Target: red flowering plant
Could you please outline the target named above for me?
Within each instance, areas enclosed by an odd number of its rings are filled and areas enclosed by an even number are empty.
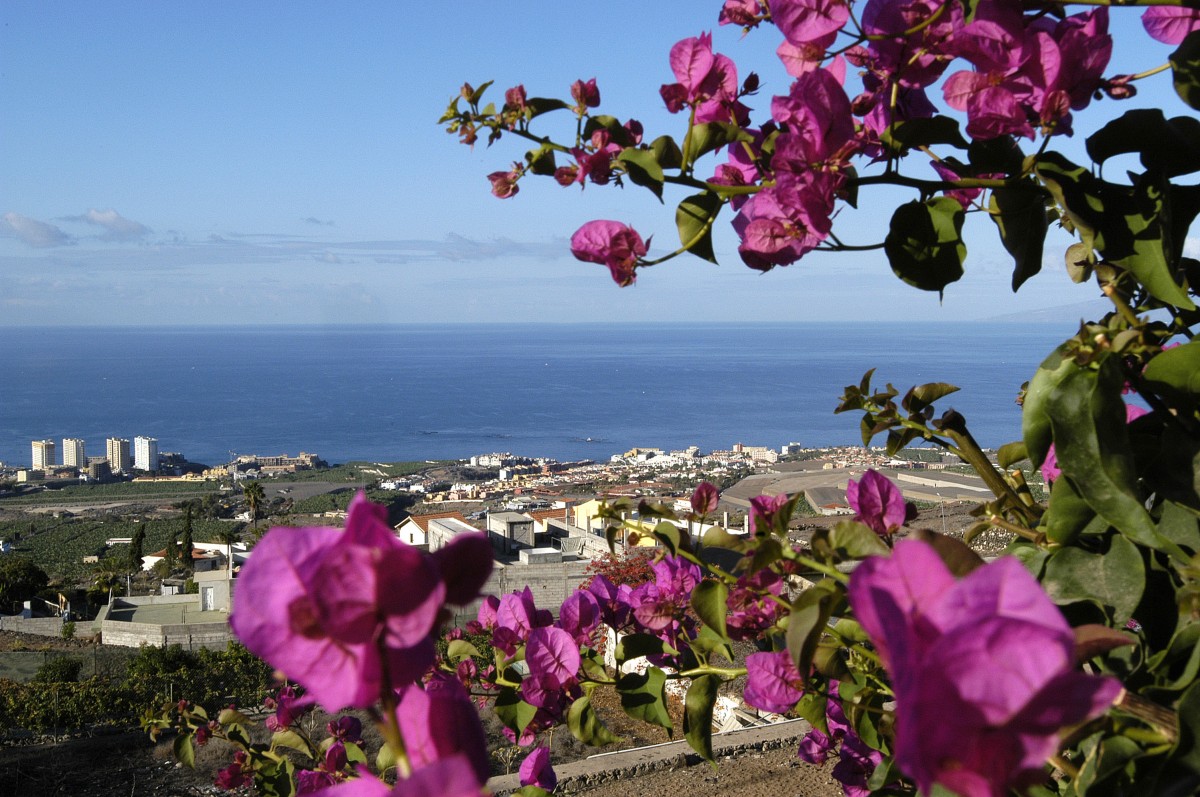
[[[681,40],[664,55],[660,101],[681,121],[675,134],[653,135],[638,122],[600,111],[598,82],[576,83],[569,102],[509,91],[502,109],[484,102],[485,89],[465,86],[440,121],[469,143],[486,130],[489,144],[514,138],[532,143],[515,177],[552,176],[562,187],[596,185],[684,191],[674,213],[679,245],[655,255],[631,220],[588,222],[571,241],[576,258],[606,266],[619,286],[632,285],[642,269],[689,254],[714,262],[713,228],[728,214],[742,262],[760,272],[795,263],[812,251],[879,251],[901,281],[940,294],[965,274],[965,218],[985,214],[1012,260],[1014,292],[1042,269],[1048,230],[1056,225],[1076,238],[1062,256],[1072,280],[1099,288],[1113,309],[1053,349],[1023,389],[1021,438],[991,455],[979,446],[961,413],[934,409],[958,389],[947,381],[918,385],[905,392],[875,384],[873,371],[846,388],[837,411],[859,413],[864,445],[881,436],[890,454],[916,441],[941,448],[975,469],[992,493],[963,542],[907,529],[911,512],[887,480],[871,474],[848,487],[857,517],[816,533],[806,550],[786,541],[793,499],[763,496],[751,504],[751,535],[741,538],[715,527],[693,541],[667,507],[615,505],[608,512],[614,529],[656,540],[663,560],[638,596],[598,580],[572,605],[570,638],[579,643],[593,617],[624,633],[617,664],[647,654],[656,666],[611,679],[631,714],[662,723],[658,686],[669,679],[688,682],[686,738],[704,755],[710,752],[705,719],[721,682],[747,673],[746,700],[768,711],[796,711],[814,725],[802,754],[815,761],[837,746],[847,791],[1071,794],[1192,793],[1200,786],[1200,343],[1195,340],[1200,264],[1183,247],[1200,208],[1200,123],[1186,108],[1200,109],[1200,12],[1156,2],[1132,11],[1163,48],[1164,65],[1136,74],[1108,74],[1114,47],[1108,4],[1054,4],[1026,0],[725,0],[716,23],[779,32],[778,56],[793,83],[767,101],[757,96],[760,82],[704,34]],[[524,703],[523,674],[504,668],[521,653],[522,629],[499,621],[494,632],[509,648],[488,685],[516,733],[530,741],[561,713],[582,739],[607,739],[587,704],[590,690],[608,682],[582,641],[575,679],[531,664],[529,678],[556,678],[566,699],[552,707]],[[880,229],[838,229],[839,214],[879,189],[911,192]],[[1106,101],[1132,97],[1141,81],[1168,70],[1182,106],[1121,112]],[[1005,558],[984,564],[968,544],[987,529],[1012,536]],[[755,639],[763,649],[740,667],[718,665],[736,634]],[[1055,150],[1062,137],[1086,131],[1086,165]],[[709,564],[700,547],[730,548],[742,558],[731,572]],[[1043,467],[1050,497],[1039,502],[1027,478]],[[1104,166],[1119,156],[1137,166],[1121,173]],[[556,140],[551,125],[565,115],[566,138]],[[797,591],[797,572],[814,584]]]

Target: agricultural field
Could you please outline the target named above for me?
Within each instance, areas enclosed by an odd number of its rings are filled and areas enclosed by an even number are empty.
[[[118,482],[103,484],[82,484],[48,489],[34,493],[0,498],[0,508],[21,508],[54,505],[87,504],[127,501],[180,501],[220,492],[220,486],[216,481],[193,482],[171,481],[153,482]]]
[[[91,518],[58,518],[31,515],[19,520],[0,520],[0,538],[9,542],[14,553],[28,557],[48,574],[52,580],[60,580],[66,585],[87,584],[97,565],[83,563],[84,557],[91,556],[124,558],[128,556],[128,545],[120,544],[109,547],[105,545],[106,539],[131,537],[142,521],[120,518],[103,519]],[[165,548],[173,531],[182,537],[182,515],[177,518],[145,520],[146,540],[143,550],[146,555]],[[242,528],[243,524],[230,521],[193,518],[193,537],[196,542],[220,541],[225,533]]]

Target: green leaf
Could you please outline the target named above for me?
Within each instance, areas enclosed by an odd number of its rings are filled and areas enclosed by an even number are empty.
[[[1200,340],[1193,340],[1183,345],[1164,351],[1152,358],[1142,374],[1146,384],[1153,392],[1161,394],[1171,405],[1181,410],[1193,411],[1200,402]]]
[[[857,521],[844,520],[838,522],[828,529],[818,529],[813,533],[812,546],[815,552],[819,545],[826,545],[838,561],[862,559],[872,555],[886,556],[890,554],[890,549],[877,533],[869,527]]]
[[[1073,546],[1061,548],[1049,557],[1042,580],[1042,585],[1052,600],[1061,605],[1082,601],[1094,602],[1110,612],[1114,623],[1120,624],[1128,620],[1140,601],[1145,587],[1145,569],[1140,550],[1123,536],[1112,536],[1108,553],[1092,553]]]
[[[377,754],[375,762],[376,771],[382,778],[397,766],[398,761],[395,752],[391,746],[385,743],[380,748]]]
[[[668,654],[674,654],[678,652],[671,647],[660,638],[643,633],[623,635],[617,645],[615,655],[616,660],[620,663],[645,656]]]
[[[552,176],[556,170],[555,152],[551,147],[545,145],[540,148],[535,150],[530,150],[526,155],[526,160],[528,164],[528,171],[533,174],[544,176]]]
[[[535,97],[526,99],[526,118],[531,119],[542,114],[556,110],[566,109],[570,107],[567,103],[558,99]]]
[[[1018,187],[996,188],[992,190],[989,202],[989,215],[998,228],[1002,243],[1015,262],[1012,280],[1012,289],[1015,293],[1024,282],[1041,270],[1045,238],[1049,227],[1049,220],[1045,203],[1045,194],[1034,180],[1023,180]]]
[[[722,681],[717,675],[707,674],[694,679],[685,697],[684,735],[691,748],[705,760],[715,764],[712,748],[712,718],[718,689]]]
[[[1029,458],[1034,468],[1041,466],[1053,441],[1053,431],[1051,427],[1049,407],[1053,396],[1062,382],[1078,367],[1070,357],[1065,345],[1061,345],[1042,362],[1032,378],[1026,391],[1022,413],[1023,438]]]
[[[716,547],[741,552],[746,550],[747,542],[744,537],[729,534],[723,527],[715,526],[705,532],[702,541],[704,546]]]
[[[1017,441],[1011,443],[1005,444],[1000,447],[997,452],[997,462],[1003,468],[1008,469],[1018,463],[1029,459],[1026,446],[1023,441]]]
[[[1167,120],[1160,108],[1130,110],[1106,124],[1087,139],[1086,145],[1089,156],[1100,166],[1110,157],[1131,153],[1138,153],[1143,167],[1148,170],[1160,170],[1169,178],[1200,170],[1200,121],[1190,117],[1177,117]]]
[[[821,638],[826,632],[828,622],[836,607],[841,603],[844,596],[843,588],[831,579],[825,579],[802,593],[793,604],[790,612],[786,634],[787,648],[800,673],[807,673],[811,666],[814,653]]]
[[[652,533],[656,540],[664,546],[669,551],[671,555],[675,555],[678,551],[682,542],[679,528],[673,524],[667,521],[662,521],[656,525]]]
[[[349,765],[361,764],[365,766],[368,764],[368,759],[365,753],[358,744],[351,742],[345,742],[344,747]]]
[[[666,707],[665,692],[666,675],[657,667],[650,667],[643,673],[632,672],[621,676],[617,679],[616,687],[623,709],[628,716],[641,721],[663,727],[670,735],[673,731],[672,721]]]
[[[1161,550],[1164,542],[1160,538],[1137,490],[1137,477],[1128,441],[1125,406],[1120,392],[1125,380],[1118,357],[1108,356],[1103,359],[1098,369],[1071,364],[1048,398],[1046,409],[1049,413],[1058,463],[1065,477],[1074,480],[1078,491],[1098,514],[1134,542]],[[1079,490],[1077,485],[1085,485],[1087,490]]]
[[[1048,509],[1044,517],[1045,533],[1050,541],[1061,544],[1072,544],[1096,516],[1096,512],[1077,490],[1070,478],[1059,478],[1052,484]]]
[[[726,624],[728,589],[723,582],[711,579],[700,582],[692,592],[691,605],[699,619],[723,639],[728,639]]]
[[[471,643],[464,639],[456,639],[450,641],[447,647],[447,658],[451,661],[458,662],[465,658],[472,657],[481,657],[482,655],[478,649]]]
[[[962,278],[966,247],[960,234],[965,214],[957,201],[948,197],[938,197],[924,202],[912,201],[899,206],[893,214],[884,247],[893,272],[903,281],[920,289],[942,293],[946,285]]]
[[[1168,501],[1163,504],[1162,516],[1159,523],[1159,531],[1162,536],[1178,545],[1195,553],[1200,552],[1200,524],[1196,515],[1183,506],[1173,501]]]
[[[295,750],[305,755],[312,756],[313,752],[310,746],[301,735],[294,731],[290,730],[283,730],[274,733],[271,738],[271,749],[274,750],[279,747],[283,747]]]
[[[808,722],[815,729],[819,730],[823,733],[828,734],[828,725],[827,714],[828,696],[825,692],[806,691],[795,706],[793,711]]]
[[[498,717],[506,726],[519,734],[529,725],[537,711],[536,707],[525,702],[520,698],[518,690],[510,687],[502,689],[495,702],[494,709]]]
[[[617,156],[617,160],[625,166],[626,173],[632,182],[640,186],[647,188],[662,201],[664,172],[662,167],[651,150],[628,147]]]
[[[1178,740],[1170,756],[1172,766],[1186,773],[1184,777],[1194,785],[1200,782],[1200,683],[1193,683],[1183,694],[1177,706],[1177,713],[1180,725]]]
[[[929,118],[915,119],[894,123],[881,135],[882,143],[895,151],[899,151],[915,147],[939,145],[948,145],[967,150],[970,144],[961,134],[958,121],[949,117],[939,115]]]
[[[674,140],[670,136],[664,135],[657,138],[651,143],[650,150],[661,169],[679,169],[682,165],[682,152]]]
[[[718,122],[711,122],[695,125],[691,132],[689,146],[690,162],[694,162],[706,154],[734,142],[741,140],[750,140],[750,136],[737,125],[732,123]]]
[[[249,718],[245,715],[233,708],[226,708],[221,710],[218,716],[218,723],[223,726],[231,724],[236,724],[243,725],[249,723]]]
[[[254,773],[254,784],[259,794],[265,797],[292,797],[295,793],[294,766],[290,759],[283,758],[277,761],[269,761],[259,767]]]
[[[468,100],[471,105],[477,105],[484,93],[494,82],[489,80],[481,85],[472,92],[468,98]]]
[[[950,572],[956,577],[961,578],[983,565],[984,561],[980,555],[961,540],[947,535],[937,533],[928,529],[917,529],[912,532],[912,537],[925,543],[934,550]]]
[[[927,383],[911,388],[902,400],[902,407],[912,413],[918,413],[944,397],[960,390],[957,386],[943,382]]]
[[[1179,97],[1188,105],[1194,109],[1200,110],[1200,36],[1196,30],[1187,35],[1178,48],[1168,58],[1172,70],[1174,87]]]
[[[689,643],[689,647],[698,658],[709,661],[714,654],[722,656],[730,665],[734,662],[734,653],[728,638],[721,638],[710,626],[701,624],[698,636]]]
[[[594,746],[601,746],[619,741],[619,737],[615,736],[598,718],[590,702],[590,697],[586,695],[574,700],[568,713],[567,724],[573,735],[583,743]]]
[[[681,245],[691,254],[713,263],[717,263],[712,244],[712,225],[724,203],[715,193],[706,191],[686,198],[679,203],[676,212],[676,223]]]
[[[175,739],[173,743],[173,749],[176,759],[182,764],[190,769],[195,769],[195,755],[194,738],[192,734],[180,734]]]

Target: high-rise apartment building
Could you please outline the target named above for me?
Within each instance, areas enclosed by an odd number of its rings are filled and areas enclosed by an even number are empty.
[[[108,438],[106,442],[107,459],[113,473],[127,473],[131,470],[130,453],[130,444],[128,439],[118,438]]]
[[[134,441],[134,468],[143,471],[156,472],[159,468],[159,456],[157,439],[138,435]]]
[[[56,446],[54,441],[49,439],[32,441],[32,470],[46,470],[56,465],[56,458],[55,456]]]
[[[83,469],[87,467],[87,460],[85,452],[85,445],[84,440],[75,438],[64,438],[62,442],[62,465]]]

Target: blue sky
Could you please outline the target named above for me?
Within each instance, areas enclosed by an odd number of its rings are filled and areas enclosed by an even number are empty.
[[[656,89],[672,79],[666,56],[675,40],[712,30],[716,49],[765,78],[754,118],[765,118],[771,94],[785,93],[788,80],[771,56],[778,37],[768,28],[741,39],[739,31],[715,26],[719,2],[613,0],[605,4],[502,2],[425,3],[35,2],[8,0],[0,5],[0,232],[0,326],[39,324],[167,324],[541,321],[970,319],[1068,306],[1078,316],[1096,291],[1069,283],[1060,265],[1065,236],[1051,238],[1044,272],[1014,297],[1008,287],[1010,266],[986,218],[968,220],[968,274],[939,300],[896,281],[879,253],[813,256],[763,276],[741,265],[726,214],[717,224],[719,267],[686,257],[644,272],[636,287],[618,290],[600,266],[576,262],[567,249],[568,236],[589,218],[618,218],[655,237],[654,255],[675,244],[673,194],[663,207],[643,188],[561,188],[549,180],[524,180],[518,197],[502,202],[489,195],[486,173],[505,168],[525,150],[514,141],[467,150],[435,123],[461,84],[495,80],[494,95],[522,81],[531,95],[563,96],[574,79],[597,77],[605,113],[640,119],[650,135],[682,135],[682,119],[665,114]],[[1163,63],[1169,49],[1148,41],[1132,13],[1113,12],[1136,44],[1120,49],[1113,72],[1136,71]],[[835,226],[847,241],[878,241],[886,231],[886,205],[868,198],[860,211],[845,210]],[[1144,83],[1136,104],[1185,113],[1163,74]]]

